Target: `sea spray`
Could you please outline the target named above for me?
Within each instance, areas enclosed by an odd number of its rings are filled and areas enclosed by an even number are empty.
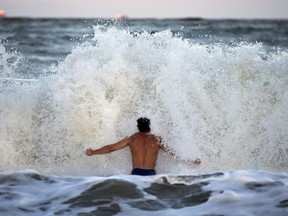
[[[261,44],[241,44],[230,46],[223,44],[206,45],[195,43],[166,31],[151,34],[147,32],[138,33],[112,28],[95,27],[94,37],[74,48],[69,55],[52,70],[49,75],[39,77],[37,81],[17,81],[1,82],[0,143],[4,150],[0,154],[0,170],[30,168],[50,173],[77,175],[99,175],[128,174],[131,169],[131,159],[128,148],[108,155],[89,157],[84,156],[84,150],[89,147],[96,148],[115,142],[137,131],[136,124],[137,118],[144,116],[151,118],[152,132],[163,138],[163,143],[173,150],[183,160],[199,158],[203,161],[200,166],[195,166],[164,154],[160,154],[157,166],[158,173],[175,173],[208,172],[233,169],[264,169],[276,171],[287,171],[287,145],[288,113],[287,109],[288,55],[286,51],[267,53]],[[1,78],[6,78],[5,73],[1,73]]]

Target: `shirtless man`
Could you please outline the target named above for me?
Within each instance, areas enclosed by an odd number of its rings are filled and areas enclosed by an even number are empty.
[[[137,121],[138,125],[137,125],[139,132],[136,133],[129,137],[127,137],[120,141],[114,144],[108,145],[96,150],[88,149],[86,151],[86,155],[90,156],[98,154],[106,154],[123,148],[129,146],[131,151],[133,168],[132,175],[156,175],[155,167],[158,154],[160,148],[161,149],[170,154],[175,155],[174,153],[165,147],[161,143],[161,139],[150,133],[150,120],[147,118],[139,118]],[[198,159],[192,162],[195,164],[199,164],[202,162]]]

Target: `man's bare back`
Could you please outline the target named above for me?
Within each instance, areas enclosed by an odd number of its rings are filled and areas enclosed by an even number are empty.
[[[86,153],[89,157],[90,156],[97,154],[106,154],[123,148],[127,146],[129,146],[131,152],[132,158],[132,162],[133,168],[150,169],[155,169],[158,152],[161,147],[160,143],[160,139],[155,136],[152,134],[144,132],[138,132],[133,135],[122,140],[114,144],[108,145],[96,150],[88,149],[87,148]]]
[[[136,133],[130,137],[129,146],[131,151],[133,168],[151,169],[155,169],[158,152],[161,147],[159,141],[161,140],[155,136],[149,133],[141,132],[137,132],[139,133]]]
[[[133,167],[132,174],[139,175],[156,175],[155,169],[159,148],[170,154],[175,155],[174,153],[161,144],[161,139],[158,137],[150,133],[150,120],[146,118],[140,118],[137,120],[139,132],[136,133],[131,136],[124,139],[116,143],[109,145],[107,145],[99,149],[94,150],[90,149],[86,149],[86,155],[90,156],[98,154],[106,154],[123,148],[129,146],[131,152],[132,158],[132,165]],[[200,164],[202,162],[198,159],[192,162],[196,164]]]

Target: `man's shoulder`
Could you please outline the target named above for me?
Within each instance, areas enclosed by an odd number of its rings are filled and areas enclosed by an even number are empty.
[[[153,139],[160,141],[161,141],[161,137],[151,133],[136,132],[135,134],[131,135],[131,138],[136,138],[145,136],[150,138]]]

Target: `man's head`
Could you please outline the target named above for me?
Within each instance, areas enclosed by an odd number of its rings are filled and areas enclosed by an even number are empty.
[[[150,119],[149,119],[145,117],[141,117],[143,118],[139,118],[137,121],[138,125],[137,126],[139,131],[142,132],[150,132]]]

